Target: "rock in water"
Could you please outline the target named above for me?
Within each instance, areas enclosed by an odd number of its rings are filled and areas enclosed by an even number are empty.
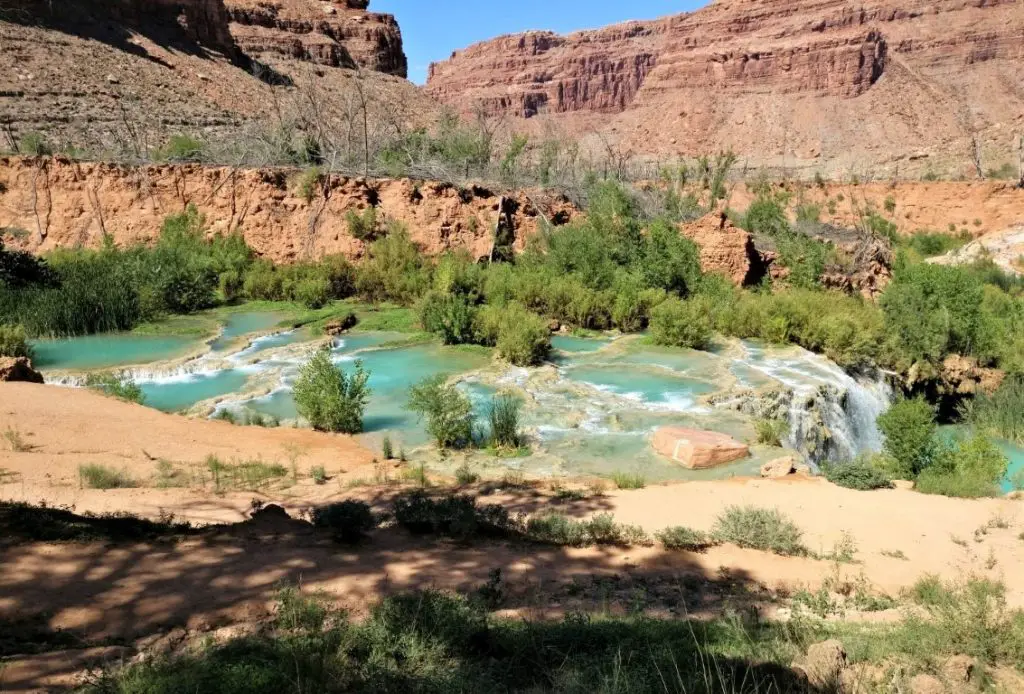
[[[30,360],[25,357],[4,357],[0,359],[0,382],[16,382],[45,383],[42,375],[33,368]]]
[[[787,456],[770,461],[762,466],[760,471],[762,477],[771,479],[782,478],[794,473],[797,463],[796,459],[791,456]]]
[[[749,456],[748,446],[720,433],[676,427],[661,427],[654,433],[653,446],[658,453],[690,469],[704,469],[719,466],[745,458]]]

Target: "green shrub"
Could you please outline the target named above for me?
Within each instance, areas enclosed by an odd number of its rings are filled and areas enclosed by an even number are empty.
[[[138,485],[125,471],[119,471],[107,466],[97,464],[79,465],[79,476],[81,487],[104,490],[123,488],[132,488]]]
[[[865,458],[859,458],[854,461],[846,463],[833,463],[821,466],[827,479],[834,484],[847,488],[863,491],[893,488],[892,483],[888,475]]]
[[[323,177],[323,173],[321,168],[317,166],[306,168],[299,177],[296,188],[298,195],[308,203],[311,203],[316,196]]]
[[[440,335],[445,345],[453,345],[471,343],[477,339],[474,324],[476,310],[464,295],[430,291],[420,300],[419,309],[420,322],[425,330]]]
[[[394,455],[393,446],[392,442],[389,436],[384,436],[382,443],[382,455],[385,460],[390,460],[394,459]]]
[[[204,143],[193,137],[185,135],[172,135],[163,147],[159,148],[154,154],[154,158],[160,161],[181,162],[200,162],[206,159],[206,147]]]
[[[656,344],[662,345],[695,349],[706,349],[710,344],[714,333],[709,302],[701,297],[688,301],[676,299],[668,299],[653,309],[651,316],[651,336]]]
[[[429,267],[404,228],[398,228],[389,232],[386,237],[376,240],[369,246],[367,258],[356,268],[355,285],[358,292],[368,300],[374,302],[392,301],[404,305],[411,305],[428,289],[431,279]]]
[[[393,511],[396,522],[411,533],[420,535],[429,534],[439,534],[465,540],[479,536],[488,537],[503,537],[515,531],[515,524],[504,507],[498,505],[478,506],[473,498],[466,496],[448,496],[440,498],[431,498],[423,492],[415,492],[407,496],[401,497],[394,502]]]
[[[311,476],[314,481],[314,483],[321,486],[327,483],[328,479],[326,470],[324,466],[315,466],[311,468]]]
[[[907,399],[896,402],[877,419],[878,426],[885,438],[883,446],[885,451],[892,463],[891,472],[899,479],[912,480],[933,462],[936,449],[936,434],[935,409],[921,397],[913,399]]]
[[[497,448],[516,449],[522,445],[523,437],[519,429],[520,425],[520,412],[523,402],[518,398],[510,394],[497,394],[492,399],[488,411],[488,416],[490,427],[491,444]]]
[[[525,527],[525,534],[530,540],[546,544],[577,547],[592,545],[617,545],[626,546],[651,544],[650,539],[641,527],[617,524],[611,514],[599,514],[586,521],[575,521],[561,514],[551,512],[528,518]]]
[[[427,431],[434,440],[439,448],[465,448],[473,443],[474,417],[471,400],[453,385],[446,384],[447,378],[443,373],[427,378],[410,388],[407,409],[426,419]]]
[[[703,552],[715,544],[711,537],[705,532],[681,526],[675,526],[664,529],[655,535],[667,550],[683,550],[693,552]]]
[[[111,372],[93,373],[87,375],[84,383],[85,387],[95,390],[109,396],[129,402],[144,404],[145,396],[141,389],[134,381],[129,374],[123,373],[119,375]]]
[[[361,361],[356,362],[354,371],[350,376],[332,362],[329,347],[323,347],[302,368],[294,387],[294,398],[298,412],[303,417],[317,430],[350,434],[361,433],[363,426],[363,414],[370,392],[368,385],[369,373],[364,370]]]
[[[755,422],[756,440],[758,444],[766,445],[776,447],[781,447],[784,439],[788,434],[789,430],[789,425],[788,421],[780,419],[760,419]]]
[[[42,133],[38,132],[29,132],[20,138],[18,145],[18,151],[22,154],[33,156],[50,156],[55,152],[53,147]]]
[[[28,342],[25,330],[21,325],[6,325],[0,324],[0,357],[25,357],[30,358],[33,356],[33,352]]]
[[[1024,445],[1024,376],[1015,375],[1007,377],[993,394],[981,393],[964,403],[960,413],[963,419],[976,429]]]
[[[749,506],[730,506],[716,519],[711,535],[717,542],[734,544],[738,546],[772,552],[784,555],[804,555],[807,551],[802,542],[802,531],[789,519],[776,509],[766,509]]]
[[[638,471],[633,473],[617,472],[612,475],[612,480],[618,489],[627,490],[631,490],[642,489],[646,487],[646,477]]]
[[[369,505],[362,501],[348,500],[314,508],[311,514],[312,523],[317,527],[330,531],[335,539],[342,542],[353,544],[359,541],[370,531],[377,527],[378,522]]]
[[[360,213],[350,209],[346,214],[346,223],[350,235],[359,240],[364,241],[371,241],[376,237],[378,224],[378,216],[376,207],[370,206]]]
[[[462,463],[455,471],[456,482],[461,486],[464,486],[474,484],[480,480],[480,476],[478,474],[471,470],[467,463]]]
[[[915,488],[922,493],[968,498],[988,497],[1001,495],[1001,484],[1008,471],[1009,461],[999,448],[983,434],[976,433],[969,438],[957,440],[937,447],[933,464],[918,476]]]
[[[546,321],[526,309],[520,304],[514,302],[504,306],[486,306],[478,312],[475,327],[477,338],[481,343],[496,346],[499,356],[517,366],[530,366],[542,363],[550,351],[550,331]]]

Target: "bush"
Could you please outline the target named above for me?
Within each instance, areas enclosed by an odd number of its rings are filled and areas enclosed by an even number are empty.
[[[893,487],[892,483],[888,475],[865,458],[860,458],[852,462],[828,464],[821,466],[827,480],[836,485],[855,490],[866,491],[880,489],[889,489]]]
[[[385,460],[390,460],[394,459],[394,455],[393,446],[392,442],[389,436],[384,436],[382,443],[382,455]]]
[[[912,480],[933,462],[936,448],[936,434],[935,409],[921,397],[913,399],[907,399],[896,402],[877,419],[878,426],[885,438],[884,449],[892,463],[891,472],[899,479]]]
[[[376,237],[378,222],[377,208],[370,206],[360,213],[350,209],[346,214],[346,222],[350,235],[361,241],[371,241]]]
[[[294,388],[294,397],[298,413],[308,421],[317,430],[353,434],[360,433],[363,428],[363,412],[371,391],[367,385],[369,373],[364,370],[361,362],[357,360],[354,371],[350,376],[333,364],[329,347],[323,347],[302,368]]]
[[[642,489],[646,487],[646,478],[642,473],[638,472],[633,473],[617,472],[612,475],[612,479],[617,489],[630,490]]]
[[[206,157],[204,143],[197,139],[186,135],[172,135],[164,145],[154,153],[154,158],[161,161],[180,162],[202,162]]]
[[[335,539],[342,542],[353,544],[361,540],[366,534],[377,526],[377,521],[369,505],[362,501],[349,500],[314,508],[311,517],[313,524],[317,527],[330,531]]]
[[[976,429],[1024,445],[1024,375],[1007,376],[996,392],[991,394],[981,393],[963,404],[960,414],[964,420]]]
[[[6,325],[0,324],[0,357],[23,357],[32,358],[33,354],[31,347],[28,342],[24,328],[19,325]]]
[[[955,441],[938,447],[933,464],[919,475],[915,486],[917,490],[923,493],[966,498],[1001,496],[1001,483],[1008,471],[1009,461],[999,448],[982,434],[976,433],[968,439]]]
[[[475,309],[464,295],[430,291],[422,298],[419,305],[420,322],[425,330],[440,335],[445,345],[453,345],[471,343],[475,341],[476,335],[474,328]]]
[[[416,413],[427,421],[427,431],[435,441],[439,448],[465,448],[473,443],[474,417],[471,400],[453,385],[446,384],[447,377],[443,373],[427,378],[412,387],[409,394],[407,409]]]
[[[306,168],[299,177],[296,188],[297,194],[309,204],[316,196],[323,177],[323,173],[321,168],[317,166]]]
[[[430,286],[430,269],[405,229],[399,228],[389,232],[387,236],[372,243],[368,250],[368,256],[356,271],[355,284],[357,291],[368,300],[374,302],[392,301],[404,305],[412,305]]]
[[[789,519],[776,509],[766,509],[749,506],[730,506],[716,519],[711,536],[718,542],[734,544],[741,547],[756,549],[784,555],[802,555],[808,553],[802,542],[802,531]]]
[[[756,440],[758,444],[766,445],[776,447],[781,447],[784,439],[787,435],[789,431],[789,425],[788,421],[779,419],[760,419],[755,422]]]
[[[510,394],[500,394],[493,397],[489,407],[488,416],[490,427],[491,444],[497,448],[516,449],[522,445],[523,438],[519,430],[522,403],[520,399]]]
[[[481,343],[496,346],[499,356],[517,366],[530,366],[542,363],[547,357],[550,351],[550,331],[546,321],[526,309],[520,304],[514,302],[502,307],[494,306],[486,306],[478,312],[475,327],[477,338]]]
[[[650,539],[641,527],[615,523],[612,514],[599,514],[586,521],[575,521],[555,512],[527,518],[525,533],[530,540],[552,545],[579,547],[591,545],[615,545],[626,546],[651,544]]]
[[[42,133],[38,132],[29,132],[20,138],[18,145],[18,151],[22,154],[33,156],[51,156],[54,151],[53,147]]]
[[[703,552],[715,544],[711,537],[705,532],[681,526],[677,526],[663,529],[655,535],[667,550],[682,550],[694,552]]]
[[[479,536],[490,537],[504,537],[515,530],[515,526],[506,509],[499,505],[478,506],[473,498],[466,496],[448,496],[436,499],[429,497],[423,492],[415,492],[394,502],[393,511],[396,522],[411,533],[420,535],[437,534],[464,540]]]
[[[668,299],[653,309],[651,317],[651,334],[655,343],[661,345],[697,349],[706,349],[711,343],[713,332],[712,318],[709,304],[706,300],[700,298],[684,302],[678,299]]]
[[[104,490],[123,488],[132,488],[136,486],[135,481],[124,471],[119,471],[103,465],[95,464],[79,465],[79,476],[81,485],[88,488]]]
[[[129,402],[144,404],[145,396],[141,389],[134,381],[129,374],[115,374],[111,372],[93,373],[87,375],[84,386],[110,396]]]

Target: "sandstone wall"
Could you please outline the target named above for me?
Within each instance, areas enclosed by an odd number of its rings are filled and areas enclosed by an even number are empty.
[[[382,228],[391,219],[407,224],[414,241],[430,255],[464,247],[476,258],[490,255],[493,229],[498,220],[499,195],[477,187],[461,190],[447,184],[401,180],[370,180],[330,176],[309,202],[296,191],[299,171],[280,169],[237,169],[191,165],[160,165],[132,167],[100,163],[77,163],[62,159],[0,158],[0,228],[17,229],[12,245],[40,253],[62,247],[99,247],[106,233],[119,245],[155,240],[166,215],[179,212],[192,203],[207,217],[210,233],[239,230],[257,253],[280,263],[338,253],[356,259],[363,255],[367,245],[349,235],[346,212],[362,211],[375,202]],[[548,218],[560,223],[572,218],[574,211],[564,200],[520,193],[514,196],[516,239],[518,249],[538,227],[538,204]]]

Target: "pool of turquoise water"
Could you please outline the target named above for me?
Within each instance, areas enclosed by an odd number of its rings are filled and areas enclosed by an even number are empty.
[[[146,336],[127,333],[86,336],[54,340],[40,340],[32,343],[35,354],[34,365],[43,370],[59,370],[82,371],[106,369],[173,359],[184,356],[190,351],[198,349],[202,343],[195,338],[184,336]]]
[[[1000,448],[1007,456],[1010,462],[1007,477],[1003,485],[1004,490],[1008,492],[1015,491],[1013,482],[1017,478],[1024,474],[1024,447],[1007,441],[998,441],[997,444]]]
[[[611,339],[603,338],[584,338],[568,335],[554,335],[551,339],[551,344],[553,349],[565,353],[587,353],[597,351],[611,343]]]
[[[166,380],[145,382],[139,384],[144,394],[146,405],[166,412],[175,412],[185,410],[200,402],[243,390],[250,375],[238,368],[209,373],[198,373]]]
[[[281,323],[286,316],[280,312],[269,311],[263,312],[241,312],[227,314],[222,333],[210,343],[211,350],[221,352],[234,344],[242,336],[254,333],[270,331]]]

